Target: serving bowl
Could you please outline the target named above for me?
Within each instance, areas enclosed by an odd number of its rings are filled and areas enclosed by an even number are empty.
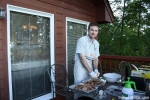
[[[117,82],[120,78],[121,80],[121,75],[116,73],[105,73],[103,76],[106,81],[112,83]]]

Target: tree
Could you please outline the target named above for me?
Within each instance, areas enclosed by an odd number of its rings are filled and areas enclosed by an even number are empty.
[[[115,15],[115,19],[114,23],[107,24],[103,24],[99,26],[100,28],[100,33],[98,38],[101,45],[100,50],[101,54],[119,55],[132,56],[142,56],[149,57],[150,55],[150,28],[150,1],[148,0],[124,0],[123,5],[117,6],[122,2],[117,0],[115,0],[110,3],[111,4],[112,4],[117,7],[113,10],[115,14],[118,11],[118,13],[119,14]]]

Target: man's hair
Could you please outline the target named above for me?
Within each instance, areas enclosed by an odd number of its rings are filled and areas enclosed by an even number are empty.
[[[91,26],[97,26],[98,28],[98,24],[96,23],[90,23],[88,27],[88,31],[89,30]]]

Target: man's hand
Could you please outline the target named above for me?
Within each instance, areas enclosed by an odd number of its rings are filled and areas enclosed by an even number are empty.
[[[100,75],[99,71],[96,69],[94,69],[94,71],[97,75],[98,77]]]
[[[98,78],[97,74],[93,71],[89,73],[92,78]]]

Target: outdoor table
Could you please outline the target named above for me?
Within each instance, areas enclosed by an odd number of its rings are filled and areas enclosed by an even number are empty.
[[[117,95],[115,96],[107,94],[108,92],[106,94],[106,88],[107,90],[109,86],[109,88],[112,87],[116,87],[120,88],[120,91],[122,90],[123,86],[120,85],[122,84],[115,82],[116,83],[112,83],[106,82],[103,86],[103,87],[98,89],[94,92],[90,94],[85,94],[78,92],[71,88],[71,89],[73,92],[78,94],[84,97],[88,97],[92,99],[89,100],[121,100],[121,92],[120,92],[117,93],[116,91],[112,91],[115,93],[112,93]],[[139,98],[147,97],[145,98],[147,99],[141,99],[144,100],[148,100],[148,98],[150,98],[145,96],[145,92],[143,91],[135,90],[135,95],[136,93],[135,98],[134,100],[139,100]],[[99,91],[102,90],[104,91],[104,93],[101,97],[99,94]],[[83,99],[78,99],[81,100]]]

